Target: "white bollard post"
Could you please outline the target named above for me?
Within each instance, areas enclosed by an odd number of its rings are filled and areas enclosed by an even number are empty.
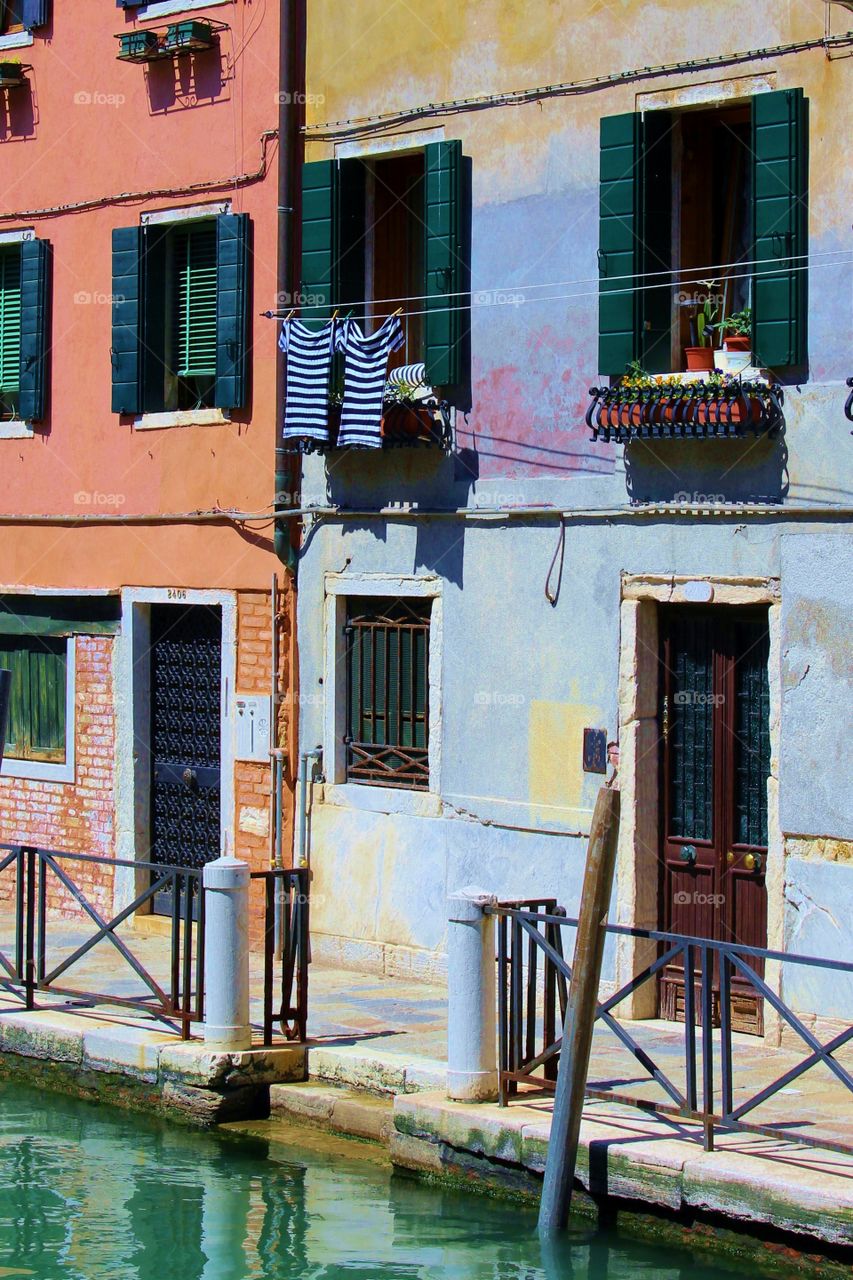
[[[497,901],[495,897],[474,886],[469,886],[448,897],[448,1054],[447,1093],[449,1098],[461,1101],[492,1101],[498,1097],[496,1033],[496,998],[497,994],[494,917],[485,914],[483,908]]]
[[[248,864],[231,856],[225,855],[203,866],[203,885],[205,896],[205,1008],[204,1043],[214,1049],[241,1051],[251,1048],[252,1036],[249,1015],[248,899],[250,871]]]

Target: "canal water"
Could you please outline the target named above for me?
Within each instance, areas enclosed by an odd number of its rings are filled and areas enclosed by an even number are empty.
[[[742,1273],[708,1264],[690,1253],[636,1244],[599,1232],[581,1230],[552,1256],[542,1258],[532,1212],[479,1195],[444,1192],[392,1171],[379,1150],[302,1129],[276,1127],[277,1138],[200,1132],[104,1106],[0,1082],[0,1277],[35,1277],[39,1280],[336,1280],[688,1280],[718,1280]]]

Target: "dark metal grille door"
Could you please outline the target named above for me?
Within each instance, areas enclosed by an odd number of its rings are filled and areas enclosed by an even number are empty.
[[[221,615],[217,608],[166,606],[151,606],[151,734],[152,768],[151,825],[153,862],[198,868],[220,855]],[[161,894],[155,900],[155,911],[172,911],[171,895]]]

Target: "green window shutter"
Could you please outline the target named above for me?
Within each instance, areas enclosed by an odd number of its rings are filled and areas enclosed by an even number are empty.
[[[600,375],[619,376],[640,353],[640,319],[639,296],[632,279],[641,271],[641,229],[642,213],[641,190],[642,128],[640,114],[630,113],[600,119],[599,318],[599,349],[598,368]]]
[[[462,149],[459,140],[429,144],[425,147],[424,220],[425,227],[424,288],[426,314],[424,319],[426,379],[434,386],[453,386],[461,380],[462,298],[463,265],[462,258]]]
[[[303,320],[326,320],[335,304],[338,292],[337,267],[337,166],[333,159],[304,163],[302,175],[302,233],[300,290],[301,316]],[[311,299],[311,305],[306,305],[306,299]]]
[[[48,762],[63,763],[66,757],[66,641],[62,639],[2,638],[0,642],[0,666],[12,671],[12,678],[7,732],[6,753],[10,758],[38,760]]]
[[[17,413],[18,394],[20,386],[21,352],[21,257],[20,246],[16,245],[0,251],[0,415],[7,416],[11,413]]]
[[[756,365],[773,368],[802,364],[806,361],[807,266],[808,241],[807,206],[808,175],[807,102],[801,88],[756,95],[752,100],[753,200],[754,243],[752,256],[756,262],[753,279],[753,352]]]
[[[174,280],[171,370],[179,377],[214,376],[216,371],[217,329],[217,240],[215,223],[208,222],[176,228],[174,234]]]
[[[20,417],[26,421],[39,421],[45,416],[47,382],[48,319],[49,301],[48,288],[49,266],[49,246],[46,241],[35,239],[21,243],[21,326]]]
[[[122,414],[138,414],[142,409],[141,382],[142,362],[141,358],[143,229],[137,226],[112,229],[112,283],[113,287],[111,360],[112,364],[112,412]]]
[[[216,217],[216,375],[214,405],[220,408],[242,408],[247,401],[247,356],[249,289],[249,252],[250,220],[248,214],[227,214]]]

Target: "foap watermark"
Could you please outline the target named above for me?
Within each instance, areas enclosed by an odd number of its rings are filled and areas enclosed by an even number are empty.
[[[516,292],[505,290],[479,290],[472,295],[472,304],[476,306],[511,306],[516,307],[521,305],[527,300],[522,292]]]
[[[688,690],[678,690],[673,695],[673,704],[680,706],[718,706],[723,704],[725,699],[722,693],[710,693]]]
[[[82,290],[78,290],[73,296],[73,301],[75,305],[105,305],[122,304],[126,300],[124,295],[94,291]]]
[[[678,306],[693,308],[700,310],[707,305],[713,308],[721,308],[725,305],[726,296],[724,292],[715,292],[712,287],[704,290],[688,291],[680,291],[676,296]]]
[[[290,105],[321,106],[325,104],[327,98],[324,94],[300,92],[281,92],[274,95],[274,100],[277,105]]]
[[[677,891],[673,896],[673,902],[677,905],[709,905],[719,908],[725,903],[725,895],[700,892]]]
[[[124,505],[126,501],[125,495],[121,493],[109,493],[98,491],[78,491],[74,496],[74,505],[90,507],[119,507]]]
[[[476,705],[485,706],[521,706],[526,702],[523,694],[494,690],[477,690],[474,695],[474,701]]]
[[[303,308],[324,307],[328,306],[328,296],[320,293],[309,293],[298,291],[292,292],[280,292],[276,294],[276,308]]]
[[[73,102],[75,106],[89,106],[119,108],[126,103],[126,95],[109,93],[97,90],[89,91],[82,90],[74,93]]]
[[[678,491],[673,494],[672,502],[683,504],[704,505],[718,504],[725,502],[725,494],[721,493],[706,493],[698,491]]]

